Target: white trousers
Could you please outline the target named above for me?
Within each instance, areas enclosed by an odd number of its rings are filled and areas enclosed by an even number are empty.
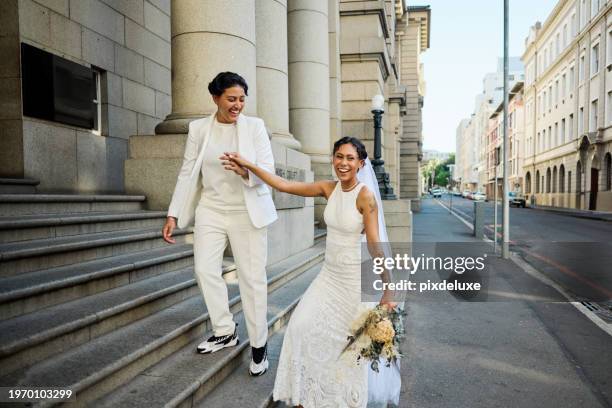
[[[229,309],[227,285],[222,276],[222,266],[223,254],[229,239],[237,269],[238,281],[243,311],[251,346],[260,348],[266,344],[268,334],[267,315],[267,279],[265,266],[267,257],[267,228],[254,228],[246,211],[221,211],[202,206],[197,206],[194,233],[194,255],[196,280],[202,292],[210,317],[215,336],[233,334],[235,327],[233,317]]]

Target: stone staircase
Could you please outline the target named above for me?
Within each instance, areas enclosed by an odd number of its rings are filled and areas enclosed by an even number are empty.
[[[232,258],[224,259],[223,275],[228,284],[231,309],[235,315],[241,340],[240,345],[205,357],[196,353],[195,346],[210,333],[210,321],[193,274],[192,230],[175,231],[176,245],[168,245],[160,238],[165,212],[143,210],[145,196],[105,195],[51,195],[27,194],[0,194],[0,386],[38,386],[71,388],[76,395],[75,406],[142,407],[165,406],[235,407],[242,406],[270,406],[273,380],[284,328],[301,295],[320,269],[323,258],[325,230],[317,230],[315,246],[268,267],[269,304],[268,308],[270,373],[258,378],[248,378],[250,351]],[[36,406],[51,406],[58,402],[44,401]]]

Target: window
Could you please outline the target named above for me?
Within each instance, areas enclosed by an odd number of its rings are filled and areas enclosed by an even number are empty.
[[[607,104],[606,109],[607,107],[606,118],[606,123],[608,124],[612,123],[612,91],[609,91],[607,94]]]
[[[582,107],[579,108],[578,119],[578,135],[582,135],[584,130],[584,108]]]
[[[541,152],[543,152],[545,149],[545,145],[544,147],[546,136],[546,130],[545,128],[542,132],[542,137],[540,141],[539,150]]]
[[[598,100],[596,99],[591,102],[590,111],[589,128],[589,132],[593,132],[597,130],[598,124],[598,111],[597,113],[598,105]]]
[[[559,144],[558,141],[559,131],[558,126],[558,122],[555,122],[554,127],[554,134],[551,146],[551,148],[558,145]]]
[[[563,27],[563,39],[562,46],[564,50],[567,47],[568,43],[568,28],[566,23]]]
[[[579,78],[581,84],[584,80],[585,76],[585,58],[583,54],[580,58],[579,71]]]
[[[581,0],[580,7],[580,29],[581,29],[585,26],[586,22],[587,13],[586,4],[586,0]]]
[[[592,47],[591,52],[591,75],[592,75],[596,74],[599,70],[599,42]]]
[[[555,82],[554,95],[554,102],[555,106],[557,106],[559,101],[559,80],[556,80]]]
[[[560,193],[564,193],[565,191],[565,169],[563,164],[561,164],[559,170],[559,189],[558,189]]]
[[[568,141],[574,140],[573,139],[574,120],[573,114],[571,114],[569,115],[568,128],[568,133],[567,131],[568,137]]]
[[[577,32],[576,21],[576,16],[577,15],[573,14],[571,16],[571,35],[572,39],[576,36]]]
[[[612,155],[609,153],[607,153],[604,160],[604,168],[605,186],[605,190],[609,192],[612,188]]]
[[[548,106],[549,112],[551,111],[552,107],[553,104],[552,99],[553,94],[552,85],[550,85],[548,89]]]
[[[591,18],[595,17],[598,12],[599,8],[599,0],[591,0]]]
[[[564,119],[562,119],[561,124],[559,142],[559,144],[561,144],[565,143],[566,125],[566,120]]]
[[[22,91],[23,99],[23,115],[89,129],[99,130],[100,97],[99,74],[90,68],[65,59],[22,42],[21,47]]]
[[[540,132],[538,132],[536,138],[536,143],[535,147],[536,151],[539,151],[539,145],[541,137]]]
[[[560,34],[558,33],[556,34],[555,45],[555,57],[558,57],[561,51],[561,49]]]
[[[548,131],[548,140],[547,138],[545,149],[547,150],[552,148],[553,138],[552,130],[552,126],[549,126]]]
[[[542,109],[543,115],[545,115],[546,107],[547,95],[546,91],[543,92],[543,96]]]
[[[570,193],[571,193],[571,188],[572,172],[570,171],[568,171],[567,180],[567,192]]]
[[[612,30],[608,32],[607,44],[607,48],[606,63],[608,64],[612,63]]]
[[[560,95],[562,102],[564,102],[566,91],[566,76],[565,72],[562,76],[561,82]]]
[[[575,70],[573,66],[571,68],[570,66],[569,79],[569,88],[568,92],[571,96],[573,93],[573,92],[575,85]]]

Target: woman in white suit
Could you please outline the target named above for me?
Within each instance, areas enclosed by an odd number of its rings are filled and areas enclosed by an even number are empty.
[[[245,169],[237,169],[239,177],[224,170],[219,158],[225,151],[237,151],[270,172],[274,172],[273,154],[264,123],[261,119],[242,115],[249,86],[240,75],[225,71],[215,77],[208,88],[218,109],[212,116],[190,122],[184,158],[163,230],[164,240],[173,244],[172,232],[177,226],[183,228],[194,223],[194,255],[196,279],[201,290],[210,316],[214,334],[196,347],[199,353],[211,353],[239,343],[236,326],[229,308],[227,286],[222,277],[222,264],[223,254],[229,239],[237,269],[239,286],[249,339],[252,348],[251,375],[263,375],[268,367],[266,348],[267,334],[267,279],[265,270],[267,251],[267,225],[276,220],[277,216],[269,188],[253,173]]]

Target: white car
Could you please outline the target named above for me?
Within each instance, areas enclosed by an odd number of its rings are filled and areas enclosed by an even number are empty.
[[[473,192],[472,199],[475,201],[487,201],[487,195],[482,192],[475,192],[474,194]]]

